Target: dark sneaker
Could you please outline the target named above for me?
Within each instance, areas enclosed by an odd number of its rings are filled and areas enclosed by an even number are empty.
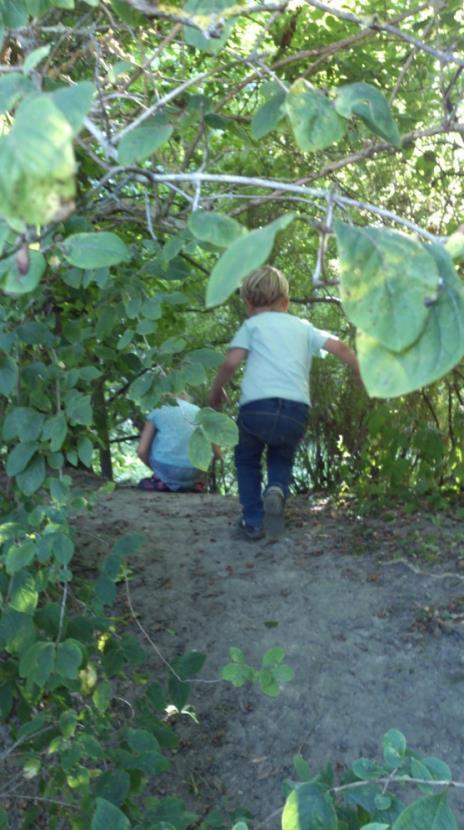
[[[263,538],[265,534],[263,528],[257,528],[247,525],[242,518],[239,522],[239,527],[241,534],[245,536],[248,540],[252,541],[256,541]]]
[[[277,486],[270,486],[266,492],[263,499],[264,509],[264,529],[267,536],[274,539],[280,538],[284,531],[284,511],[285,499],[284,494],[281,488]]]

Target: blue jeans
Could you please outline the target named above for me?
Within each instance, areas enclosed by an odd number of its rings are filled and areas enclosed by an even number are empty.
[[[261,462],[264,449],[267,448],[267,487],[279,486],[287,497],[296,450],[304,434],[309,414],[309,406],[304,403],[278,398],[268,398],[250,402],[240,407],[237,423],[239,430],[239,442],[235,449],[235,458],[240,502],[242,507],[244,521],[249,527],[260,528],[263,522],[262,479],[262,469]]]

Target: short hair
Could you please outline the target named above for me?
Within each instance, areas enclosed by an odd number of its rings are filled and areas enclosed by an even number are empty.
[[[277,269],[271,266],[265,266],[249,274],[243,282],[241,286],[240,293],[241,297],[255,307],[268,306],[273,304],[279,300],[288,300],[289,296],[289,289],[288,282],[284,275]]]

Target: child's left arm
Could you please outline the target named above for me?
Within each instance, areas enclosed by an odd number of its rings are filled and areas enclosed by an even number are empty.
[[[323,347],[325,350],[339,358],[351,368],[357,380],[361,381],[359,365],[357,358],[353,350],[342,341],[332,338],[328,338]]]

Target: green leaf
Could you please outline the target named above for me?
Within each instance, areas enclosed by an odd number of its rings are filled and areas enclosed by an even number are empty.
[[[295,754],[292,760],[295,771],[298,777],[302,781],[307,781],[311,778],[311,774],[310,767],[307,761],[299,754]]]
[[[18,370],[17,365],[14,359],[6,355],[0,354],[0,395],[8,396],[13,391],[16,386],[18,378]]]
[[[44,425],[42,436],[44,441],[50,441],[50,450],[53,452],[60,450],[66,437],[67,431],[67,422],[64,412],[60,412],[55,415],[47,418]]]
[[[27,26],[28,20],[27,8],[25,6],[23,0],[3,0],[0,7],[1,21],[3,26],[14,29],[20,27]]]
[[[388,769],[392,770],[401,765],[404,759],[407,745],[404,735],[399,731],[395,729],[391,729],[383,736],[383,750],[385,763]]]
[[[86,436],[81,436],[78,441],[77,450],[79,459],[86,467],[90,468],[92,463],[93,447],[92,441]]]
[[[369,759],[363,758],[359,758],[352,763],[352,770],[358,779],[367,780],[375,779],[386,773],[384,772],[386,771]]]
[[[371,822],[369,823],[364,825],[359,829],[362,830],[388,830],[392,826],[389,824],[375,822]]]
[[[243,686],[246,682],[250,682],[254,680],[255,674],[251,666],[240,662],[234,662],[227,664],[221,669],[220,676],[223,679],[230,682],[236,688]]]
[[[7,552],[5,565],[7,573],[11,575],[16,573],[29,565],[35,558],[37,550],[36,543],[31,540],[25,540],[25,541],[12,545]],[[16,610],[24,610],[19,608]]]
[[[284,92],[279,92],[266,101],[255,113],[251,122],[251,131],[254,138],[258,140],[264,137],[275,128],[284,115],[283,106],[286,97]]]
[[[324,149],[340,139],[345,133],[345,122],[336,112],[332,103],[326,96],[303,79],[299,79],[293,83],[287,94],[283,108],[289,119],[298,147],[304,152],[316,152]]]
[[[208,283],[206,295],[206,301],[207,307],[212,307],[221,303],[239,286],[243,278],[266,262],[272,250],[276,234],[287,227],[294,220],[294,214],[290,213],[280,217],[262,229],[252,231],[232,243],[222,255],[212,270]]]
[[[232,661],[238,663],[245,663],[245,656],[242,650],[237,647],[229,647],[229,655]]]
[[[22,69],[24,74],[27,74],[33,70],[50,53],[51,48],[51,44],[47,44],[47,45],[37,48],[30,52],[26,57],[23,64]]]
[[[112,553],[122,556],[127,556],[135,552],[145,543],[146,539],[145,534],[135,533],[125,534],[119,538],[113,546]]]
[[[464,354],[464,290],[445,249],[435,245],[428,245],[427,250],[435,258],[443,284],[440,287],[437,302],[430,307],[427,322],[418,340],[402,353],[392,353],[375,340],[361,332],[357,334],[357,350],[363,381],[370,395],[374,397],[385,398],[403,395],[435,381],[455,366]]]
[[[37,287],[44,272],[46,267],[46,261],[42,254],[37,251],[28,249],[28,268],[25,274],[21,273],[18,266],[16,257],[12,257],[10,261],[10,267],[7,273],[2,280],[2,290],[9,295],[20,295],[29,293]]]
[[[19,488],[26,496],[30,496],[38,490],[44,481],[46,471],[44,457],[36,455],[33,459],[23,471],[17,475],[16,482]]]
[[[178,675],[183,680],[187,680],[200,671],[203,666],[206,659],[206,654],[202,652],[194,650],[174,659],[173,662],[173,667]]]
[[[439,279],[439,271],[433,256],[419,243],[398,232],[385,229],[355,227],[336,221],[335,228],[338,249],[341,262],[341,297],[348,319],[391,351],[400,352],[416,340],[423,329],[429,315],[429,303],[436,299]]]
[[[10,587],[10,607],[20,612],[27,614],[34,614],[38,601],[39,594],[36,585],[34,577],[24,569],[13,576]]]
[[[293,679],[295,674],[293,668],[285,664],[281,665],[277,665],[272,668],[272,675],[279,685],[289,682]]]
[[[457,830],[457,825],[453,814],[448,806],[446,793],[441,793],[443,794],[427,796],[416,801],[410,805],[402,812],[393,825],[392,830]]]
[[[53,669],[55,656],[55,646],[52,642],[39,641],[30,646],[21,657],[19,665],[19,673],[21,677],[26,678],[43,688]]]
[[[78,723],[78,714],[72,709],[64,711],[60,714],[59,721],[60,730],[64,737],[72,737],[75,733]]]
[[[99,600],[105,605],[112,605],[116,598],[116,588],[113,580],[102,573],[95,581],[95,593]]]
[[[153,735],[153,734],[144,729],[138,729],[128,728],[126,735],[127,745],[135,752],[142,752],[155,750],[155,751],[159,749],[159,744]]]
[[[223,22],[222,12],[229,7],[234,5],[234,0],[188,0],[184,7],[184,12],[189,16],[198,20],[205,29],[205,33],[191,27],[184,26],[184,38],[186,43],[201,51],[214,55],[218,54],[225,45],[233,27],[233,21],[229,21]],[[219,37],[211,37],[208,33],[208,26],[214,23],[218,30]],[[219,28],[216,20],[222,20]]]
[[[131,165],[137,162],[143,161],[153,154],[161,146],[168,141],[173,131],[172,126],[164,123],[160,123],[160,120],[155,118],[147,118],[142,125],[130,131],[123,136],[119,144],[118,151],[118,160],[121,165]]]
[[[2,433],[4,438],[8,441],[17,437],[28,436],[29,441],[33,441],[37,440],[42,430],[44,420],[44,416],[39,412],[29,407],[14,407],[8,411],[4,421]]]
[[[93,97],[95,93],[95,85],[89,81],[82,81],[70,86],[62,87],[54,91],[50,96],[53,102],[69,123],[74,135],[79,132],[86,116],[91,109]]]
[[[220,248],[225,248],[247,233],[246,229],[234,219],[226,215],[202,210],[198,210],[190,214],[187,224],[190,231],[196,238]]]
[[[84,395],[72,388],[64,397],[64,404],[69,421],[71,425],[80,424],[86,426],[90,426],[93,420],[93,416],[90,395]]]
[[[96,795],[108,801],[117,806],[121,806],[125,802],[130,790],[130,778],[128,773],[120,768],[115,770],[104,772],[97,780],[95,788]]]
[[[21,73],[12,72],[4,75],[0,79],[0,114],[13,109],[17,102],[23,97],[35,89],[32,82]]]
[[[169,691],[170,699],[175,707],[180,711],[181,711],[187,703],[191,687],[188,682],[180,681],[174,676],[172,674],[169,679],[168,687]]]
[[[71,264],[83,269],[94,269],[102,267],[107,267],[124,262],[128,262],[131,258],[131,253],[127,245],[115,234],[111,232],[97,232],[95,233],[78,233],[67,237],[63,244],[64,256]]]
[[[93,693],[92,698],[93,702],[97,709],[100,713],[104,713],[108,707],[110,703],[111,699],[111,684],[107,681],[103,681],[98,684]]]
[[[273,666],[275,664],[281,663],[285,655],[285,650],[281,647],[273,647],[265,652],[262,659],[262,666],[265,667]]]
[[[59,532],[52,534],[51,551],[56,561],[60,564],[64,566],[68,565],[74,555],[75,546],[71,538],[66,534],[62,532]]]
[[[335,108],[338,113],[345,118],[349,118],[353,115],[357,115],[371,131],[383,138],[388,142],[396,146],[400,146],[400,136],[398,128],[392,117],[389,105],[383,94],[376,88],[364,82],[360,82],[339,87],[335,101]]]
[[[282,815],[282,830],[337,830],[338,822],[332,799],[322,786],[316,783],[306,783],[291,792],[286,801]]]
[[[222,446],[231,447],[235,446],[238,442],[238,429],[236,423],[230,417],[209,408],[202,408],[197,414],[195,418],[195,423],[202,427],[206,435],[210,442],[218,444]]]
[[[72,133],[69,124],[53,101],[46,95],[37,95],[23,101],[18,108],[12,130],[9,134],[10,143],[14,148],[16,157],[21,159],[21,164],[31,176],[36,177],[52,176],[56,178],[65,179],[74,174],[75,168],[74,155],[72,149]]]
[[[258,672],[258,678],[261,689],[267,696],[273,697],[277,697],[280,693],[280,689],[279,685],[274,676],[272,671],[268,669],[263,669]]]
[[[42,224],[60,215],[66,205],[67,210],[74,193],[74,183],[75,163],[70,125],[47,95],[38,94],[27,98],[19,105],[12,129],[0,142],[0,158],[6,172],[0,182],[0,210],[5,216],[23,220],[31,224]]]
[[[68,639],[63,642],[58,644],[56,652],[55,672],[62,677],[70,679],[75,679],[79,677],[79,672],[83,659],[83,654],[82,649],[78,641],[72,639]]]
[[[29,441],[15,446],[8,456],[6,464],[6,472],[8,476],[12,477],[23,471],[38,448],[37,443]]]
[[[188,456],[190,461],[193,466],[200,470],[207,471],[211,462],[213,452],[210,439],[207,436],[203,428],[204,427],[197,427],[192,433],[189,440],[188,451]]]
[[[108,830],[109,827],[112,830],[130,830],[130,822],[124,813],[115,805],[103,798],[97,796],[96,803],[96,808],[93,814],[91,822],[91,830]]]

